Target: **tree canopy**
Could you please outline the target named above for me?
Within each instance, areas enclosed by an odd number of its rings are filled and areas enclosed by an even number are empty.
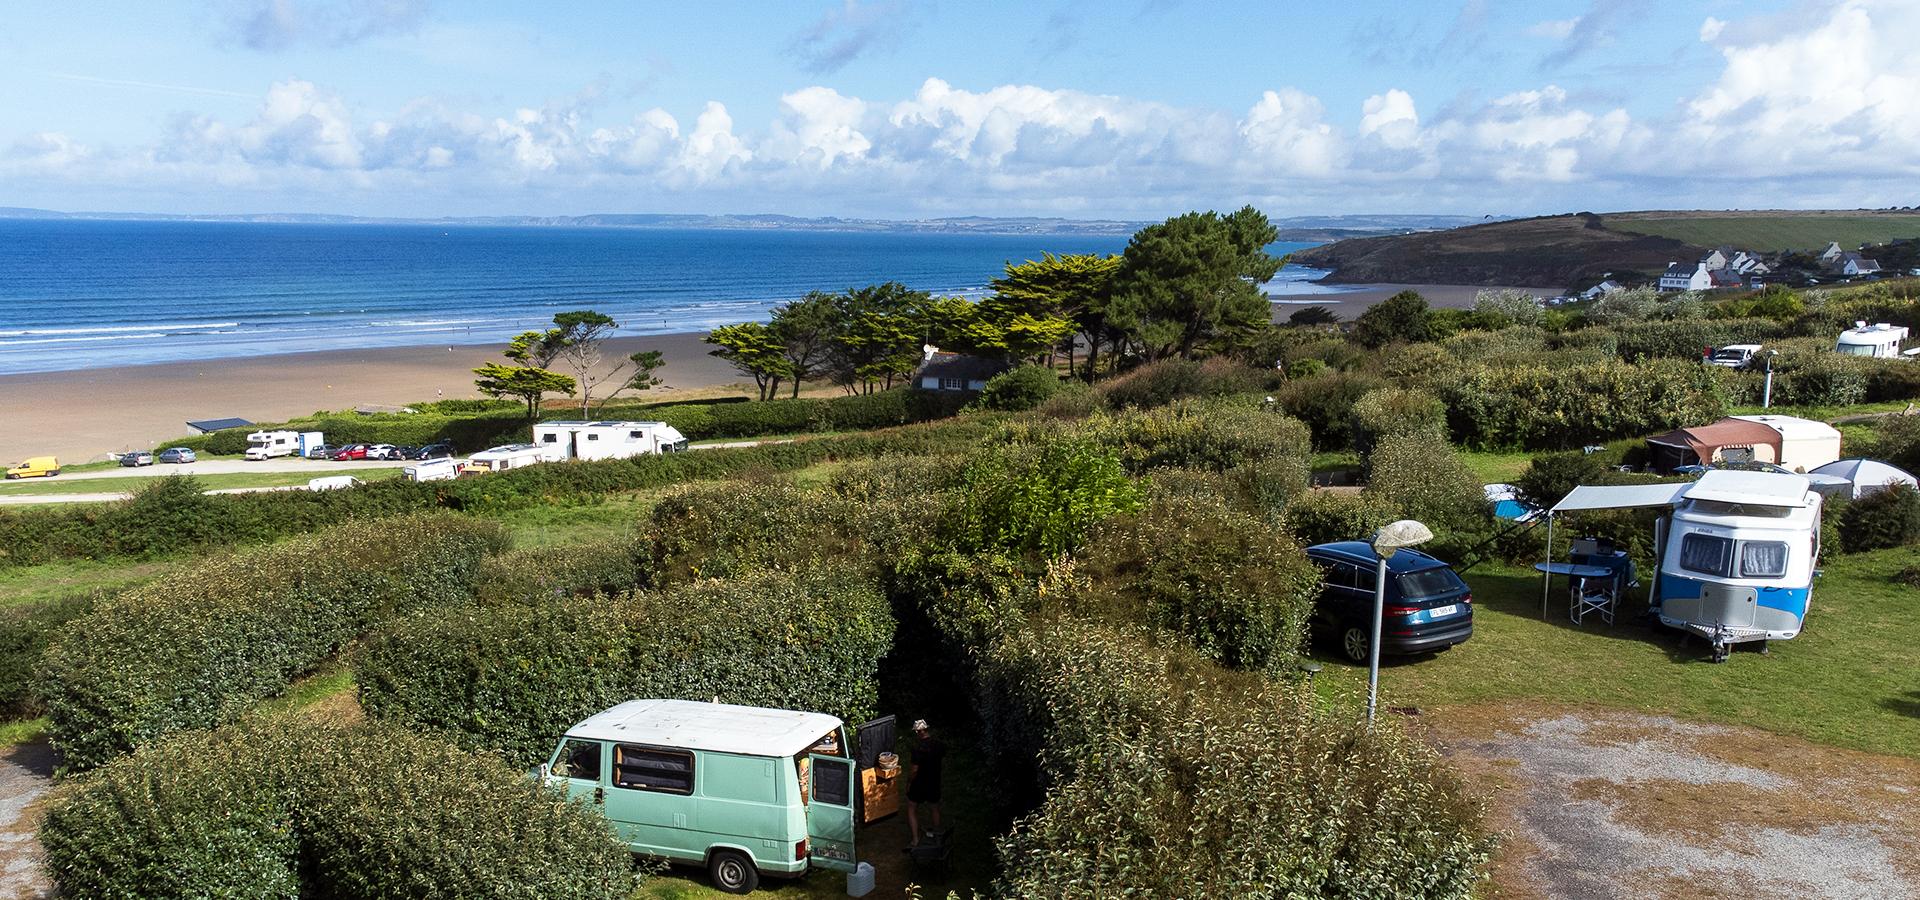
[[[502,354],[510,363],[489,363],[474,369],[476,388],[482,393],[495,398],[514,398],[526,403],[528,419],[534,419],[539,416],[545,395],[552,392],[573,396],[578,388],[574,378],[547,369],[559,349],[546,342],[543,332],[524,332],[512,339]]]
[[[1258,286],[1271,279],[1286,261],[1267,254],[1264,248],[1277,239],[1277,231],[1261,212],[1249,206],[1224,216],[1212,211],[1188,213],[1136,232],[1123,253],[1107,315],[1108,322],[1125,330],[1142,355],[1151,360],[1175,355],[1190,358],[1212,342],[1233,338],[1267,325],[1271,318],[1269,302]]]

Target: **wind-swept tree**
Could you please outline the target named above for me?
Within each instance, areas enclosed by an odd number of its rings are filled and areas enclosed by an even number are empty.
[[[495,398],[514,398],[526,403],[528,419],[537,419],[541,411],[544,396],[549,393],[575,394],[576,388],[575,379],[548,369],[558,349],[547,345],[543,333],[529,331],[516,336],[502,355],[510,362],[485,364],[473,370],[476,375],[476,388],[482,393]]]
[[[1249,206],[1226,216],[1213,212],[1184,214],[1136,232],[1122,256],[1108,313],[1109,322],[1121,326],[1149,360],[1176,355],[1190,358],[1209,343],[1265,324],[1271,317],[1269,302],[1258,286],[1271,279],[1287,260],[1268,255],[1263,248],[1277,239],[1277,231],[1262,213]]]
[[[766,324],[754,322],[715,328],[704,340],[716,347],[710,354],[728,361],[743,373],[755,379],[759,400],[768,400],[774,396],[782,379],[790,376],[792,363],[787,357],[785,345]]]
[[[1116,255],[1075,254],[1059,255],[1044,253],[1042,259],[1008,264],[1004,276],[991,283],[994,293],[982,306],[1007,306],[1013,310],[1040,318],[1060,317],[1071,321],[1079,338],[1088,348],[1086,364],[1090,375],[1102,347],[1116,338],[1107,322],[1107,310],[1121,258]],[[1074,367],[1074,350],[1072,340],[1064,340],[1070,372]]]
[[[768,329],[782,345],[792,383],[792,396],[797,396],[803,380],[826,374],[831,348],[844,323],[835,295],[813,290],[798,300],[783,304],[773,310]]]
[[[553,357],[571,370],[578,385],[582,418],[589,417],[595,387],[609,383],[616,385],[616,392],[630,383],[630,372],[635,362],[635,356],[629,356],[610,368],[602,368],[605,345],[619,326],[613,318],[593,310],[576,310],[556,314],[553,319],[554,326],[541,336],[541,345],[552,349]]]

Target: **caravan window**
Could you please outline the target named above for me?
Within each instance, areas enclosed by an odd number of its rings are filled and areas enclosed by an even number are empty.
[[[1703,534],[1688,534],[1683,537],[1680,555],[1680,565],[1685,570],[1698,573],[1723,577],[1731,577],[1733,541],[1727,538]]]
[[[542,435],[541,440],[545,443],[557,443],[557,435],[550,433]]]
[[[1785,542],[1777,542],[1750,541],[1741,543],[1740,554],[1740,572],[1743,577],[1779,577],[1785,575],[1788,558],[1788,548]]]
[[[692,754],[679,751],[669,751],[623,745],[615,745],[615,785],[625,788],[683,794],[692,794],[694,781],[694,760]]]

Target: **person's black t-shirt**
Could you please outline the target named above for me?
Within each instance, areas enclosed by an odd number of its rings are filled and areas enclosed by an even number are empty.
[[[909,798],[916,802],[938,802],[944,761],[944,747],[937,739],[930,737],[917,741],[913,755],[915,770],[912,783],[909,788]]]

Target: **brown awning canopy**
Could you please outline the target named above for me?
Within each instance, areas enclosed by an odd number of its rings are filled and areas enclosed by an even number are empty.
[[[1776,430],[1762,423],[1732,418],[1725,418],[1709,425],[1680,429],[1646,439],[1651,443],[1690,449],[1703,462],[1713,459],[1717,450],[1765,445],[1774,449],[1774,459],[1779,459],[1782,447],[1781,436]]]

